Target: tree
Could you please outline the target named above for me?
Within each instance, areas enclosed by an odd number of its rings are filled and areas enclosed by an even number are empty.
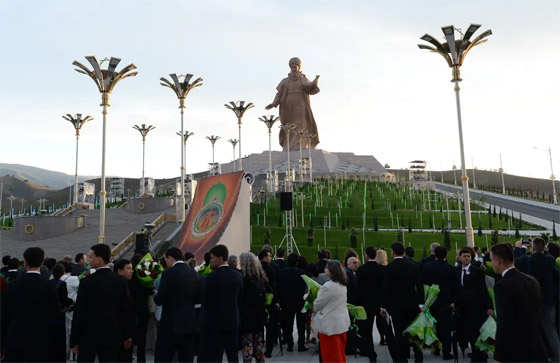
[[[547,244],[549,240],[549,236],[551,236],[547,233],[541,233],[541,238],[545,240],[545,241]]]
[[[489,212],[488,217],[489,217],[488,228],[491,229],[492,227],[492,216]]]
[[[411,233],[412,231],[411,219],[409,215],[408,222],[408,232]]]
[[[500,205],[500,207],[498,216],[500,221],[502,218],[502,208]]]
[[[449,231],[446,229],[444,229],[443,232],[443,245],[449,250],[451,247],[451,240]]]
[[[498,230],[493,230],[495,231],[492,231],[491,239],[492,245],[495,245],[499,243],[499,234]]]
[[[558,240],[558,236],[555,229],[555,222],[553,219],[552,239],[552,240],[556,241]]]
[[[518,222],[520,230],[521,229],[523,229],[523,224],[522,215],[523,214],[519,213],[519,218]]]
[[[371,204],[371,209],[374,210],[375,208],[375,204],[373,199],[372,197]]]
[[[399,242],[403,243],[403,234],[402,230],[399,229],[396,234],[396,241]]]
[[[520,238],[519,228],[517,224],[515,227],[515,236],[516,238]]]
[[[482,226],[480,221],[479,219],[478,230],[478,236],[482,236],[483,235],[482,230]]]
[[[493,217],[497,217],[496,208],[495,204],[493,207]]]
[[[376,233],[379,229],[378,221],[378,217],[376,216],[375,215],[374,222],[374,231],[376,231]]]
[[[353,228],[352,227],[351,232],[349,235],[350,240],[350,244],[352,248],[356,248],[357,244],[357,234],[355,228]]]
[[[314,240],[314,229],[311,227],[310,226],[307,230],[307,237],[306,239],[309,247],[312,247]]]
[[[269,227],[265,227],[264,229],[264,233],[263,242],[265,244],[270,244],[271,238],[271,229]]]

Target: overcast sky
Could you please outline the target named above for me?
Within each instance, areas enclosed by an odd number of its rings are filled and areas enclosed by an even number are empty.
[[[533,148],[551,149],[557,175],[560,171],[559,115],[560,1],[398,1],[183,1],[6,1],[0,1],[0,99],[1,121],[0,162],[24,164],[74,174],[75,138],[71,124],[60,117],[64,114],[87,113],[96,119],[83,127],[80,139],[79,174],[99,176],[101,169],[101,97],[91,79],[72,70],[74,59],[86,64],[85,55],[122,58],[119,69],[133,62],[138,68],[139,75],[118,83],[110,99],[107,128],[107,176],[141,177],[142,153],[141,135],[131,126],[144,123],[156,126],[146,139],[146,176],[158,178],[179,176],[180,170],[180,117],[177,98],[172,91],[159,85],[159,78],[170,73],[191,73],[204,79],[204,86],[194,89],[187,98],[185,129],[196,133],[187,142],[187,173],[203,171],[211,160],[210,134],[222,137],[216,144],[216,161],[225,163],[232,160],[232,148],[226,139],[237,138],[236,116],[222,105],[231,100],[246,100],[256,104],[242,119],[243,155],[269,150],[267,128],[257,118],[277,111],[263,108],[273,100],[278,82],[289,73],[288,60],[296,55],[302,59],[302,71],[311,79],[320,74],[320,93],[310,97],[323,150],[373,155],[383,164],[404,169],[412,159],[426,159],[434,170],[460,165],[456,107],[450,70],[442,57],[416,47],[425,32],[443,40],[442,26],[452,24],[465,31],[471,23],[483,24],[476,35],[490,28],[493,33],[488,42],[470,51],[461,70],[461,102],[467,167],[499,168],[500,152],[506,173],[544,178],[551,176],[548,153]],[[273,150],[281,150],[274,129]]]

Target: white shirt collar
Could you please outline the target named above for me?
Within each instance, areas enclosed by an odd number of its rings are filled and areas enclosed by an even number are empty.
[[[394,260],[398,259],[402,259],[405,257],[401,256],[396,256],[392,259]]]
[[[25,273],[30,274],[41,274],[40,271],[28,271]]]
[[[469,271],[470,269],[471,264],[469,263],[466,267],[462,267],[463,270],[465,270]]]
[[[502,272],[502,277],[505,277],[506,273],[512,269],[514,269],[514,266],[508,268]]]
[[[218,267],[218,268],[226,266],[230,267],[229,266],[229,264],[225,263],[219,266]]]
[[[176,261],[172,266],[172,267],[179,263],[186,263],[184,261],[178,260],[180,261]]]

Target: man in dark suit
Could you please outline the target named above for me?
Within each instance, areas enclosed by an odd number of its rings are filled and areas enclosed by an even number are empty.
[[[440,291],[436,300],[430,308],[430,311],[436,320],[436,327],[437,335],[442,344],[443,360],[449,360],[454,358],[451,352],[451,334],[452,312],[452,306],[455,296],[455,285],[456,269],[447,262],[447,248],[443,246],[436,247],[434,255],[436,260],[425,265],[422,274],[423,284],[430,286],[434,284],[439,285]]]
[[[359,304],[358,300],[358,296],[357,283],[356,273],[359,267],[359,262],[358,258],[354,256],[348,255],[345,262],[345,266],[344,270],[347,276],[348,283],[346,287],[347,287],[347,303],[355,305]],[[358,332],[352,329],[347,332],[347,342],[345,351],[347,355],[351,355],[356,354],[356,349],[359,348],[361,352],[364,352],[365,350],[362,344],[362,340],[358,338]],[[351,315],[350,317],[351,321],[352,319]]]
[[[10,259],[11,261],[11,257],[10,255],[6,255],[2,257],[2,262],[3,266],[0,270],[0,274],[6,275],[9,269],[9,266],[8,266]]]
[[[305,313],[301,313],[304,303],[303,297],[306,292],[307,286],[301,275],[305,273],[303,270],[296,267],[298,260],[298,255],[293,253],[288,256],[288,266],[280,270],[278,278],[278,287],[277,291],[281,309],[281,322],[284,342],[287,344],[287,350],[291,352],[294,344],[293,337],[294,316],[296,319],[296,324],[298,332],[298,351],[305,351],[309,349],[305,346]]]
[[[522,272],[531,275],[539,282],[542,306],[541,313],[541,318],[550,349],[550,355],[553,362],[560,362],[560,344],[555,325],[555,308],[556,302],[553,279],[554,273],[559,274],[555,269],[555,261],[553,257],[543,253],[545,252],[546,242],[541,237],[537,237],[532,240],[531,249],[532,253],[530,256],[526,254],[526,248],[524,248],[522,240],[517,242],[514,252],[515,257],[515,266]]]
[[[285,254],[285,252],[283,248],[279,247],[276,252],[276,258],[274,261],[274,262],[278,268],[282,269],[288,266],[286,260],[284,260]]]
[[[371,362],[375,362],[377,358],[372,337],[372,333],[374,321],[376,321],[379,332],[383,339],[384,334],[383,323],[379,314],[381,303],[383,289],[384,267],[375,261],[377,251],[372,247],[367,247],[365,251],[367,262],[363,265],[359,267],[356,274],[359,305],[363,306],[366,311],[367,317],[366,321],[359,321],[358,324],[362,338],[363,353],[366,354]]]
[[[183,261],[182,251],[175,247],[171,247],[165,253],[166,266],[172,266],[164,271],[161,277],[159,288],[154,297],[155,304],[162,307],[162,315],[158,327],[158,332],[155,350],[155,362],[171,362],[176,350],[179,362],[192,362],[194,358],[197,328],[197,320],[195,312],[195,305],[198,299],[199,277],[197,272]]]
[[[466,247],[459,250],[459,258],[461,265],[456,270],[455,281],[456,295],[453,309],[458,316],[459,331],[465,342],[470,344],[472,351],[472,362],[485,362],[487,358],[485,354],[479,351],[475,344],[476,340],[480,334],[479,330],[489,316],[493,316],[493,306],[486,285],[484,271],[480,268],[471,264],[474,254],[472,249]]]
[[[410,346],[406,339],[402,335],[403,331],[410,325],[423,308],[424,298],[424,292],[420,274],[416,267],[404,260],[404,245],[399,242],[391,244],[391,254],[393,261],[385,267],[382,307],[381,312],[383,316],[390,315],[393,323],[395,337],[388,344],[394,362],[406,362],[410,351]],[[423,358],[422,351],[415,346],[413,346],[415,358],[415,362],[422,362]]]
[[[106,244],[97,244],[92,246],[89,253],[90,267],[96,269],[94,273],[81,280],[74,311],[70,340],[70,346],[73,352],[78,355],[78,362],[93,362],[98,357],[99,362],[115,362],[121,345],[124,349],[129,349],[132,344],[132,334],[134,323],[133,306],[126,279],[119,275],[112,272],[108,265],[111,257],[111,248]]]
[[[497,319],[497,326],[494,359],[500,362],[547,362],[547,355],[540,313],[541,305],[539,284],[532,276],[524,274],[515,268],[513,264],[514,259],[512,247],[508,243],[495,244],[490,250],[492,267],[495,273],[502,274],[502,279],[496,282],[494,290],[495,292]]]
[[[238,332],[240,325],[240,319],[239,306],[242,296],[243,283],[242,274],[232,269],[227,263],[229,253],[226,245],[217,245],[210,250],[211,258],[210,262],[213,272],[207,275],[202,302],[202,312],[205,322],[202,333],[201,350],[199,362],[221,362],[225,350],[228,362],[237,362],[239,339]]]
[[[40,268],[44,259],[44,251],[36,246],[24,250],[24,262],[27,272],[21,277],[8,284],[2,297],[1,342],[1,355],[5,355],[5,361],[12,362],[40,362],[47,360],[50,340],[50,327],[49,322],[59,314],[57,292],[54,286],[40,274]]]
[[[417,261],[414,259],[415,253],[415,251],[413,247],[409,246],[405,248],[405,254],[404,256],[405,260],[409,262],[415,266],[420,270],[421,268],[421,263]]]
[[[318,251],[318,260],[317,265],[319,272],[319,273],[323,273],[328,261],[327,256],[328,258],[328,253],[326,250],[322,249]]]
[[[87,263],[87,255],[83,253],[78,253],[75,257],[75,264],[72,264],[72,275],[74,276],[78,276],[83,273],[86,269]]]
[[[277,293],[278,267],[274,264],[271,263],[272,258],[271,253],[266,249],[264,249],[257,255],[266,274],[274,296],[271,304],[265,307],[268,314],[268,318],[265,325],[266,329],[266,340],[265,357],[270,358],[272,357],[272,352],[275,342],[278,340],[280,331],[279,326],[279,306]]]
[[[435,248],[439,246],[439,243],[435,242],[431,244],[430,245],[430,255],[421,259],[421,263],[420,270],[422,270],[425,265],[431,262],[434,262],[435,260]]]

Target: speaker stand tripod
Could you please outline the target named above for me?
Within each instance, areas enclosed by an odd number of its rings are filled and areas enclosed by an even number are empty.
[[[298,247],[293,236],[292,229],[292,223],[293,225],[292,216],[292,210],[286,210],[285,213],[285,218],[286,232],[279,246],[280,248],[285,241],[286,243],[286,250],[288,255],[292,253],[293,253],[293,248],[295,247],[297,251],[298,254],[300,254]]]

